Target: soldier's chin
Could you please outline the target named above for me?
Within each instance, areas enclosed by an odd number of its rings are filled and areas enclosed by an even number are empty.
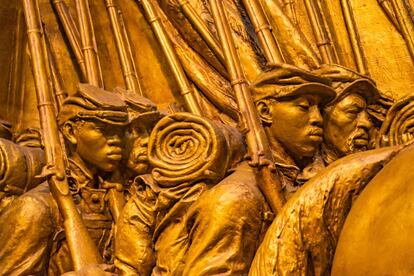
[[[299,153],[298,151],[297,156],[299,156],[303,158],[310,158],[314,156],[316,152],[319,147],[320,143],[318,142],[312,142],[307,145],[300,148]]]
[[[112,162],[101,163],[99,167],[100,169],[101,170],[105,172],[111,172],[115,171],[118,167],[120,162],[118,161],[110,161]]]

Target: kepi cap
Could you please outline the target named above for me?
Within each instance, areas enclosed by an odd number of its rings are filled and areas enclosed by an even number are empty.
[[[78,89],[75,95],[68,97],[63,103],[58,118],[59,125],[63,125],[66,121],[78,119],[85,120],[96,120],[107,124],[123,126],[128,124],[127,104],[116,94],[112,92],[109,92],[101,88],[88,84],[83,84],[78,84]]]
[[[309,71],[304,70],[295,66],[286,64],[276,64],[269,68],[269,70],[260,74],[252,84],[251,87],[253,94],[254,102],[262,99],[271,97],[277,99],[293,97],[307,94],[311,94],[320,96],[324,105],[334,99],[335,95],[335,91],[329,86],[331,84],[331,80],[320,76]]]

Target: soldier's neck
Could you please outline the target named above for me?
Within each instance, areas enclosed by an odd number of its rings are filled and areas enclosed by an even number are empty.
[[[292,165],[296,166],[296,164],[293,158],[286,152],[282,146],[271,134],[269,128],[265,128],[265,131],[267,135],[271,149],[273,153],[274,162],[278,163],[282,163],[286,165]]]
[[[277,140],[271,134],[269,128],[265,129],[270,145],[271,149],[273,152],[274,159],[276,159],[275,162],[283,163],[286,165],[292,165],[296,166],[301,170],[307,166],[311,161],[311,159],[309,158],[303,158],[297,157],[297,158],[293,155],[289,154]]]

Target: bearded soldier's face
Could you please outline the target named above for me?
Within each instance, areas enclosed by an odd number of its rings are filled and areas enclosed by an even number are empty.
[[[372,124],[369,119],[369,116],[366,110],[367,106],[366,101],[363,97],[358,94],[350,94],[334,105],[326,109],[324,125],[325,130],[324,139],[326,144],[328,145],[337,153],[339,157],[352,153],[365,150],[368,148],[369,140],[369,132],[372,127]]]

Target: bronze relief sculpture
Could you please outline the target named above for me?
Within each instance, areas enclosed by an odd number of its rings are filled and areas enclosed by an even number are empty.
[[[0,69],[3,73],[0,121],[0,275],[390,275],[409,275],[414,273],[412,265],[411,164],[414,126],[413,115],[414,61],[413,57],[414,3],[410,0],[371,1],[267,0],[101,0],[22,0],[3,3],[0,20],[6,28],[0,36]]]

